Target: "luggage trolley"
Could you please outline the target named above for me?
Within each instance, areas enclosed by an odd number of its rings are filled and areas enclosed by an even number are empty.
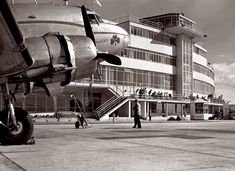
[[[79,129],[78,128],[80,127],[85,128],[90,128],[92,127],[92,123],[87,119],[85,117],[83,113],[83,112],[76,112],[76,107],[75,110],[73,113],[77,118],[77,121],[75,123],[75,128]],[[72,94],[69,96],[72,98],[74,98],[75,103],[77,107],[78,107],[80,111],[82,111],[82,110],[78,102],[77,101],[76,97]]]

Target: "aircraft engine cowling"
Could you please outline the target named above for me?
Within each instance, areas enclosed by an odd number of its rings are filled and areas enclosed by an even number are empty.
[[[49,33],[41,37],[26,38],[26,42],[28,45],[28,49],[30,54],[34,61],[33,65],[23,74],[23,79],[28,81],[33,80],[39,80],[46,85],[52,83],[60,83],[60,86],[64,86],[66,85],[75,79],[81,79],[89,76],[94,73],[96,69],[97,61],[94,59],[97,55],[96,48],[94,44],[90,38],[83,36],[67,36],[61,35],[57,33]]]

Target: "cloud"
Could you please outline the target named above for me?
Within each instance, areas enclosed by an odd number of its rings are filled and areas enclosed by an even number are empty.
[[[230,101],[230,104],[235,104],[235,94],[232,92],[234,92],[234,88],[232,87],[226,86],[220,85],[222,86],[216,86],[216,95],[217,97],[221,95],[223,95],[223,97],[225,100],[226,101]]]
[[[217,63],[219,64],[214,64],[212,65],[214,69],[215,73],[215,84],[218,85],[224,85],[228,86],[233,87],[235,88],[235,63],[229,63],[231,64],[223,63]]]
[[[213,64],[212,67],[214,68],[215,74],[215,80],[216,96],[218,96],[222,94],[224,98],[226,101],[229,100],[231,101],[231,104],[235,104],[235,94],[233,93],[235,90],[235,64],[234,62],[232,63],[221,63]]]

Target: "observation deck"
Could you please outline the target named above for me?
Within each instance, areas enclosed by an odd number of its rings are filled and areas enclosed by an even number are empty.
[[[147,20],[156,23],[162,23],[163,27],[164,30],[166,31],[177,35],[178,34],[185,34],[192,37],[193,38],[197,41],[199,41],[204,40],[207,36],[204,32],[196,28],[196,23],[190,19],[186,17],[185,17],[183,13],[168,13],[170,14],[166,14],[155,16],[144,18],[142,19]]]
[[[132,22],[134,23],[143,25],[157,29],[163,29],[163,24],[160,22],[154,22],[149,20],[143,19],[141,19],[137,17],[129,15],[130,16],[126,16],[115,19],[113,21],[120,24],[123,23],[128,22]]]

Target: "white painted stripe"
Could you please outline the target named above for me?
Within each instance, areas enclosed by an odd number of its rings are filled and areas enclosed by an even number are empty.
[[[193,74],[193,79],[199,80],[210,84],[215,87],[215,85],[214,80],[206,75],[199,73],[194,71]]]
[[[161,43],[157,41],[153,40],[149,38],[145,38],[140,36],[130,35],[130,47],[134,47],[140,49],[147,50],[155,52],[157,52],[165,54],[172,56],[176,56],[176,47],[172,45],[168,45],[164,43]]]
[[[173,74],[177,72],[174,70],[176,70],[175,66],[165,64],[157,63],[154,62],[141,60],[137,59],[122,57],[119,56],[122,62],[122,65],[118,67],[125,68],[127,68],[139,70],[143,70],[148,71],[162,73],[173,75]],[[113,65],[108,63],[104,61],[104,62],[100,63],[103,65],[110,66],[115,66]]]

